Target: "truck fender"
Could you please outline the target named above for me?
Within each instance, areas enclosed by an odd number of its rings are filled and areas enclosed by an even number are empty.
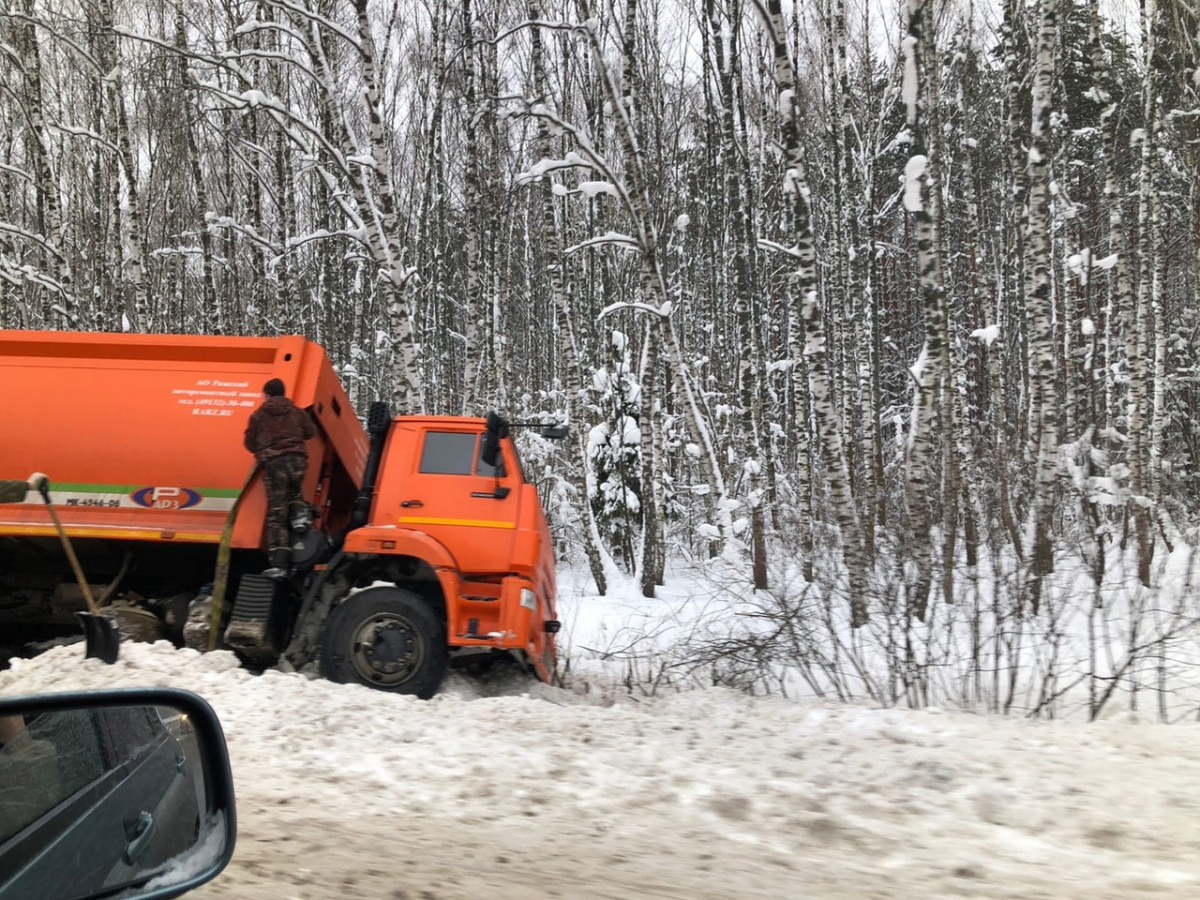
[[[349,532],[342,547],[346,554],[366,554],[388,556],[408,556],[425,561],[434,570],[449,569],[457,571],[459,567],[456,559],[444,545],[424,532],[408,529],[366,527]]]

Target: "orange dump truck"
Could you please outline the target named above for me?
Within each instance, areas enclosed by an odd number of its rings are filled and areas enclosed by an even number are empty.
[[[50,497],[76,550],[92,591],[128,632],[138,630],[204,648],[220,641],[261,666],[284,658],[301,671],[316,668],[327,678],[428,697],[437,690],[448,664],[481,664],[506,656],[548,682],[555,667],[555,576],[550,536],[534,485],[525,482],[507,422],[497,417],[390,416],[384,404],[373,404],[364,430],[323,348],[300,337],[260,338],[0,331],[0,391],[4,438],[0,443],[0,478],[20,479],[37,470],[50,476]],[[42,499],[32,490],[22,503],[0,505],[0,658],[79,631],[73,614],[85,608]],[[292,535],[292,576],[281,581],[264,578],[266,493],[242,438],[250,413],[262,402],[261,386],[272,377],[282,379],[293,402],[310,411],[318,429],[308,448],[304,496],[316,512],[312,528]],[[542,433],[559,438],[564,430],[550,427]]]

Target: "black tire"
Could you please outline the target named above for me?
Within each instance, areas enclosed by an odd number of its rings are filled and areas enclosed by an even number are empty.
[[[414,695],[427,700],[437,692],[446,673],[447,649],[444,631],[427,603],[407,590],[387,586],[370,588],[355,594],[334,609],[327,623],[321,646],[320,662],[322,675],[335,683],[359,683],[381,690]]]

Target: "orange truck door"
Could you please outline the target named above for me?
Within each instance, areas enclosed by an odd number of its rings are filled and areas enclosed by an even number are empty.
[[[428,425],[417,427],[400,424],[395,427],[406,434],[392,434],[393,447],[399,438],[413,452],[399,455],[396,462],[407,471],[397,471],[397,464],[385,465],[380,475],[380,493],[373,524],[397,526],[425,532],[444,545],[453,555],[463,573],[506,573],[510,568],[520,497],[520,479],[514,459],[505,458],[497,473],[480,460],[482,433],[477,426]]]

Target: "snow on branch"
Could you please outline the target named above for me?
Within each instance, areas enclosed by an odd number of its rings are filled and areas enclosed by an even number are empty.
[[[287,11],[293,15],[307,20],[312,24],[321,26],[344,40],[360,54],[363,52],[357,35],[344,29],[340,25],[302,5],[282,0],[267,0],[268,5]]]
[[[22,281],[40,286],[67,298],[67,293],[60,282],[47,274],[28,264],[18,266],[12,261],[5,258],[6,267],[9,273],[4,279],[15,285]],[[78,321],[75,316],[56,304],[52,308],[60,312],[74,322]]]
[[[0,53],[7,57],[14,67],[23,77],[26,73],[26,69],[23,63],[23,57],[12,45],[4,41],[0,41]]]
[[[221,92],[239,109],[255,109],[260,108],[289,115],[290,110],[282,101],[275,97],[271,97],[261,90],[253,89],[245,91],[239,95],[235,95],[226,93],[216,86],[209,87],[214,93]],[[239,99],[242,103],[238,104]]]
[[[240,50],[224,52],[213,64],[226,66],[237,72],[245,83],[252,83],[250,76],[244,75],[240,67],[232,64],[235,62],[240,63],[245,61],[258,62],[271,62],[286,66],[306,76],[315,83],[320,83],[317,74],[297,56],[258,48],[245,48]],[[300,39],[294,33],[284,29],[277,29],[298,41]]]
[[[302,235],[294,236],[287,239],[284,253],[291,252],[311,243],[321,240],[340,237],[345,237],[363,245],[369,245],[364,229],[358,229],[343,229],[333,230],[321,229]]]
[[[580,25],[559,20],[555,21],[536,19],[530,19],[518,24],[486,41],[486,43],[497,44],[520,31],[536,27],[554,31],[576,32],[584,30]]]
[[[992,325],[981,329],[976,329],[970,333],[970,337],[980,341],[989,347],[1000,337],[1000,327],[997,325]]]
[[[22,169],[10,165],[0,161],[0,172],[6,173],[23,180],[31,184],[35,184],[35,180],[32,174]]]
[[[59,41],[74,50],[77,55],[84,60],[97,72],[102,72],[101,66],[92,54],[68,35],[64,33],[47,20],[18,12],[11,6],[4,10],[5,18],[17,21],[22,21],[42,29]],[[5,49],[9,50],[8,44],[4,44]]]
[[[64,134],[89,139],[115,154],[118,150],[117,146],[105,137],[87,128],[80,127],[50,122],[47,126],[52,130]]]
[[[201,83],[197,86],[212,94],[232,108],[239,110],[262,109],[268,112],[291,142],[304,153],[311,150],[302,136],[306,135],[322,148],[343,174],[350,176],[352,164],[374,166],[373,160],[369,155],[357,154],[347,157],[338,146],[332,143],[319,127],[305,118],[278,98],[254,88],[241,93],[233,93],[215,84]],[[344,211],[346,206],[341,204]]]
[[[515,178],[515,184],[522,184],[539,180],[549,173],[580,168],[589,170],[593,168],[592,164],[576,153],[571,151],[563,159],[542,159],[528,170],[517,174]]]
[[[45,252],[51,254],[60,261],[65,259],[59,249],[42,235],[28,231],[10,222],[0,220],[0,232],[12,235],[29,242],[35,244]]]
[[[221,216],[211,213],[206,216],[206,223],[213,229],[226,229],[242,235],[252,242],[278,255],[282,254],[279,245],[260,235],[254,227],[248,224],[242,223],[229,216]]]
[[[182,57],[229,72],[245,83],[251,83],[251,79],[236,66],[231,65],[225,60],[179,46],[170,41],[134,31],[121,25],[115,25],[112,30],[115,35],[156,47],[172,55]]]
[[[640,249],[640,245],[636,239],[627,235],[611,231],[564,249],[564,254],[569,255],[587,248],[605,245],[612,245],[634,250]]]
[[[639,217],[635,205],[625,185],[603,155],[596,151],[588,138],[577,126],[564,120],[541,103],[532,105],[529,109],[529,114],[548,122],[561,132],[569,135],[577,145],[579,152],[572,151],[566,155],[566,160],[574,159],[584,161],[574,163],[573,168],[590,168],[598,170],[613,187],[613,195],[617,197],[625,209],[636,221]],[[522,175],[516,181],[520,183]]]
[[[585,181],[578,184],[577,191],[585,195],[590,199],[594,199],[598,194],[603,193],[609,194],[615,197],[619,197],[618,189],[611,182],[603,181]]]
[[[797,259],[803,258],[798,247],[786,247],[776,242],[766,239],[761,238],[756,242],[759,248],[773,252],[785,254]]]
[[[660,308],[649,304],[634,302],[619,302],[603,308],[598,315],[598,319],[602,319],[612,313],[625,310],[641,311],[665,318],[670,316],[674,305],[668,299]]]
[[[53,304],[51,307],[52,310],[58,313],[71,322],[71,325],[78,326],[79,322],[79,319],[77,315],[71,312],[59,304]],[[45,281],[41,281],[43,285],[47,284]]]

